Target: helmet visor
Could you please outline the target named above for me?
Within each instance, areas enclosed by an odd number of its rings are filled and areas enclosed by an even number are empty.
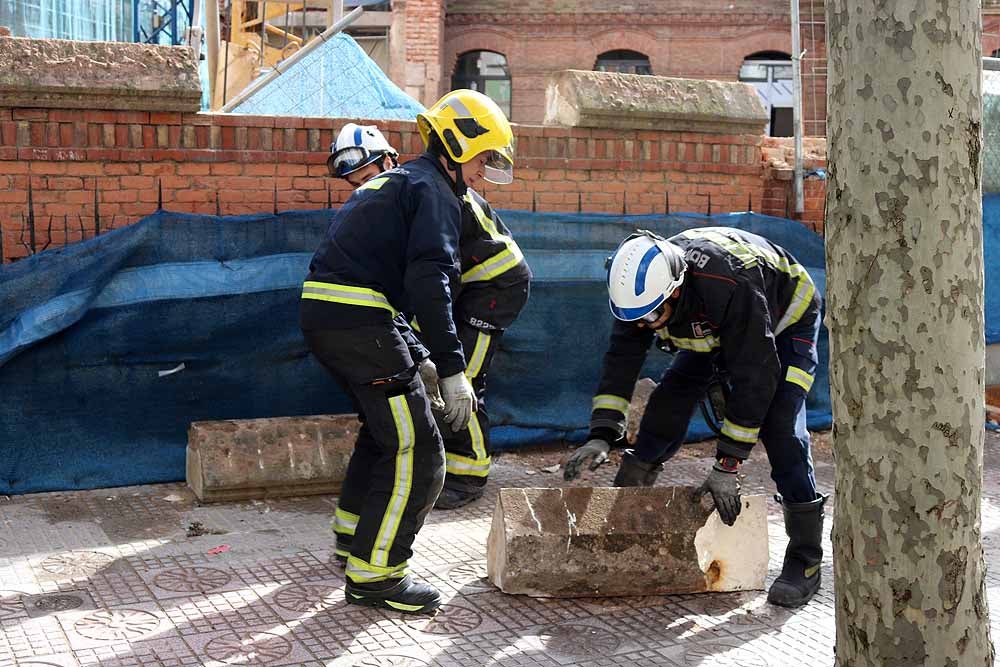
[[[371,153],[363,147],[356,147],[355,146],[342,148],[334,153],[328,163],[330,170],[332,176],[343,177],[354,171],[363,167],[374,160]]]
[[[484,168],[484,179],[489,182],[501,185],[510,184],[513,180],[513,167],[512,160],[506,153],[511,152],[509,145],[505,151],[495,150],[490,150]]]

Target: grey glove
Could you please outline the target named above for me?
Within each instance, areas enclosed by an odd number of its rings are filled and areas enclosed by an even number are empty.
[[[697,490],[695,496],[696,500],[700,499],[706,492],[711,494],[715,505],[721,519],[726,525],[731,526],[735,523],[741,509],[740,490],[741,486],[738,476],[739,462],[734,459],[729,459],[726,466],[721,462],[717,461],[711,470],[706,480]]]
[[[600,439],[591,439],[577,449],[564,464],[564,480],[572,480],[578,477],[583,466],[589,461],[589,469],[593,471],[606,461],[611,447],[609,443]]]
[[[435,364],[429,358],[422,361],[418,366],[418,370],[425,387],[425,392],[432,410],[442,412],[445,408],[445,404],[442,398],[439,387],[439,380]]]
[[[456,433],[467,427],[473,414],[477,409],[477,399],[473,388],[463,371],[454,375],[439,379],[439,386],[442,399],[444,403],[444,419],[446,423],[450,424],[452,431]]]

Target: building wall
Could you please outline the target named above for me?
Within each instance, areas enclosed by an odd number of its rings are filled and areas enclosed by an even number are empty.
[[[544,117],[545,81],[550,72],[570,68],[592,70],[598,54],[608,50],[629,49],[647,54],[655,75],[735,80],[744,57],[764,49],[791,53],[790,6],[787,0],[635,0],[624,5],[593,0],[522,2],[518,0],[449,0],[447,4],[441,81],[447,86],[458,57],[467,51],[485,49],[506,55],[512,79],[512,117],[519,123],[540,123]],[[802,50],[803,123],[806,136],[826,136],[826,39],[825,0],[800,0],[800,38]],[[1000,47],[1000,0],[983,0],[983,54],[988,55]]]
[[[29,182],[35,221],[36,250],[92,237],[97,227],[102,231],[131,223],[155,211],[160,202],[169,210],[215,214],[259,213],[274,210],[317,209],[342,203],[351,192],[345,181],[326,177],[327,148],[345,119],[258,117],[241,115],[0,108],[0,237],[4,262],[29,255]],[[671,211],[706,212],[729,212],[752,209],[783,216],[786,209],[775,180],[787,179],[786,170],[773,168],[770,151],[767,163],[761,136],[585,129],[516,125],[517,155],[515,182],[507,186],[486,185],[483,192],[496,207],[546,211],[662,213],[669,202]],[[423,149],[414,122],[380,122],[390,142],[407,158]],[[806,220],[820,232],[822,220]]]
[[[565,69],[592,70],[599,54],[610,50],[627,49],[641,52],[648,56],[655,75],[736,80],[745,55],[764,50],[790,51],[789,20],[783,3],[717,2],[700,3],[710,7],[695,14],[687,13],[696,3],[649,3],[649,9],[620,13],[597,12],[585,7],[576,12],[556,11],[545,13],[545,5],[564,5],[568,3],[544,3],[534,11],[539,3],[514,3],[516,11],[503,13],[509,3],[466,2],[450,3],[445,21],[443,80],[449,82],[459,56],[471,50],[492,50],[506,55],[512,81],[512,118],[518,123],[539,123],[543,120],[546,82],[550,73]],[[490,14],[462,10],[481,5],[496,5]],[[739,8],[732,10],[720,8],[734,4]],[[599,5],[585,2],[578,5]]]

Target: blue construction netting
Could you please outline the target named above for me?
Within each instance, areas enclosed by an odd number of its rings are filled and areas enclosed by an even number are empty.
[[[297,326],[298,296],[308,263],[332,217],[330,210],[235,217],[220,217],[160,212],[132,226],[0,267],[0,494],[183,480],[187,428],[192,421],[331,413],[351,410],[349,403],[308,352]],[[497,425],[492,436],[499,449],[583,436],[611,323],[603,280],[605,257],[632,227],[646,227],[667,235],[698,225],[730,225],[761,233],[789,248],[807,267],[822,291],[825,286],[822,240],[797,222],[751,214],[647,216],[570,215],[503,211],[503,217],[515,233],[535,273],[529,305],[505,337],[491,374],[490,407]],[[830,422],[826,366],[822,365],[809,402],[810,426],[824,429]],[[643,376],[657,378],[669,361],[669,356],[652,348]],[[707,427],[695,420],[689,437],[707,437]],[[825,330],[820,341],[820,359],[827,357]]]
[[[233,109],[233,113],[267,115],[360,118],[378,120],[413,120],[417,114],[425,110],[422,105],[403,91],[386,76],[379,67],[349,35],[338,33],[316,47],[274,80]]]

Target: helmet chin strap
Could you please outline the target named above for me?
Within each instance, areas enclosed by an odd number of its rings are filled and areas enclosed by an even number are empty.
[[[462,168],[462,164],[454,161],[449,156],[448,161],[449,168],[455,173],[455,182],[454,180],[453,190],[456,196],[460,198],[465,194],[466,187],[463,179]]]

